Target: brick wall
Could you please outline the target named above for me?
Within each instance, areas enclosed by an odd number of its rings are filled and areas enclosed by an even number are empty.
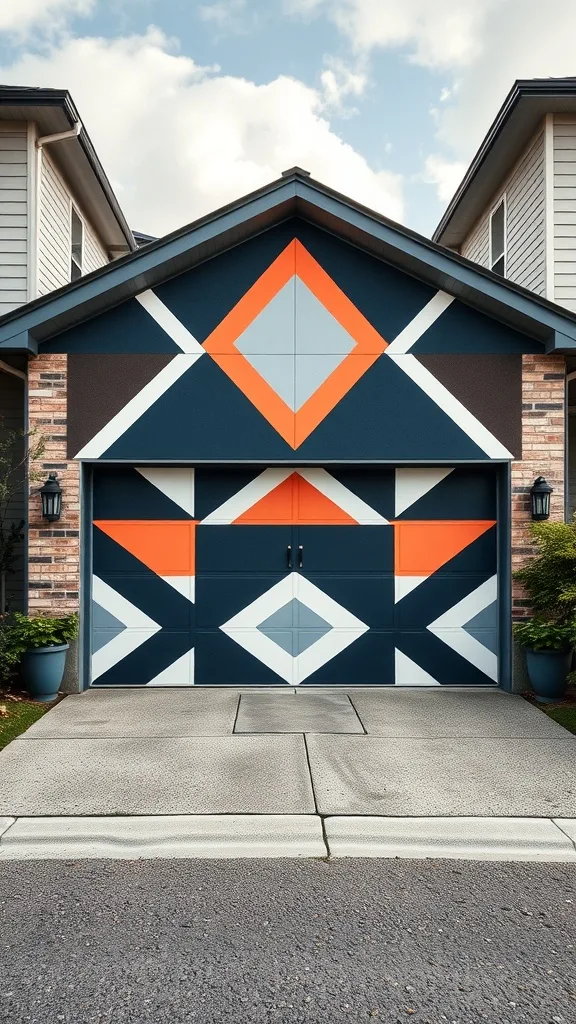
[[[534,551],[530,541],[529,529],[531,522],[529,491],[536,477],[543,475],[554,490],[551,496],[551,519],[564,520],[565,430],[565,370],[564,357],[555,355],[543,356],[523,356],[522,420],[523,460],[512,463],[512,568],[518,568]],[[513,618],[523,618],[530,606],[519,585],[513,582]]]
[[[33,466],[42,473],[42,480],[32,483],[29,510],[29,612],[33,614],[58,614],[77,610],[79,602],[79,465],[66,457],[67,428],[67,398],[66,393],[67,355],[42,354],[29,362],[29,425],[44,436],[46,449],[42,460]],[[61,519],[53,524],[43,520],[41,514],[41,499],[36,492],[50,472],[56,472],[63,490]]]

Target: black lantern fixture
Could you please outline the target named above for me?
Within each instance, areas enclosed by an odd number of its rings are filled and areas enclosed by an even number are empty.
[[[42,517],[52,522],[59,519],[61,514],[62,495],[62,491],[55,473],[50,473],[48,479],[39,491],[42,501]]]
[[[548,520],[550,513],[550,496],[554,489],[549,486],[544,477],[539,476],[535,481],[530,491],[531,509],[532,520],[539,521]]]

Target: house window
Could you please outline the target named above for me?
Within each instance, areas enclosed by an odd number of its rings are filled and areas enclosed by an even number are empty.
[[[490,218],[490,269],[494,272],[504,277],[506,274],[506,216],[505,199],[503,198],[496,208],[492,212]]]
[[[82,220],[73,206],[71,212],[71,281],[75,281],[82,276],[83,270],[84,225]]]

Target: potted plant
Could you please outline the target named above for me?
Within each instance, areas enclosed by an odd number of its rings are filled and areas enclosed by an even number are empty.
[[[533,618],[516,623],[513,628],[514,635],[518,643],[525,648],[528,674],[536,696],[536,700],[543,703],[550,703],[563,698],[566,687],[566,679],[571,667],[572,655],[575,639],[576,629],[575,625],[564,625],[549,621]]]
[[[14,613],[12,626],[10,630],[9,640],[13,653],[19,656],[22,679],[30,695],[37,701],[48,702],[56,698],[63,677],[67,652],[70,641],[76,638],[78,630],[77,616],[73,614],[62,617],[29,617],[20,613]]]
[[[513,575],[524,587],[534,613],[533,617],[516,623],[513,630],[516,641],[525,648],[528,674],[537,699],[545,703],[561,699],[565,693],[567,675],[570,671],[576,637],[576,520],[569,523],[555,522],[533,523],[531,531],[537,554]]]

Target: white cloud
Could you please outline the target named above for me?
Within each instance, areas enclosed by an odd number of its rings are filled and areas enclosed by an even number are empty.
[[[285,10],[309,17],[326,16],[336,25],[355,50],[366,55],[383,48],[404,48],[408,60],[449,77],[439,90],[439,104],[429,109],[437,137],[437,149],[444,147],[449,156],[428,155],[423,177],[434,183],[445,198],[460,166],[470,161],[515,80],[521,78],[570,76],[575,74],[576,3],[572,0],[460,0],[298,0],[284,0]]]
[[[223,32],[241,33],[256,28],[259,20],[258,12],[248,9],[247,0],[215,0],[211,3],[201,4],[197,8],[199,17],[205,22],[209,23]]]
[[[367,74],[362,70],[353,70],[340,59],[336,58],[325,58],[326,66],[320,77],[326,108],[347,116],[356,111],[346,108],[343,102],[347,97],[360,97],[364,92],[368,82]]]
[[[0,0],[0,31],[19,33],[29,30],[33,26],[49,24],[51,28],[63,18],[72,14],[83,15],[88,14],[93,8],[96,0]]]
[[[422,65],[437,68],[452,68],[466,65],[477,55],[479,48],[478,37],[490,11],[509,0],[411,0],[285,0],[285,7],[290,12],[311,16],[324,13],[349,37],[355,49],[367,51],[379,47],[407,48],[411,59]]]
[[[3,83],[69,88],[133,228],[163,234],[278,177],[281,171],[297,163],[327,184],[396,219],[403,217],[402,180],[397,174],[371,168],[363,156],[339,138],[327,119],[325,94],[285,75],[260,85],[246,79],[216,74],[177,52],[160,30],[151,27],[145,35],[111,39],[68,37],[42,54],[24,52],[13,64],[0,68]],[[361,86],[352,79],[349,92]]]
[[[454,194],[464,175],[467,167],[466,162],[448,160],[437,154],[431,154],[426,158],[422,178],[425,182],[435,186],[438,198],[441,202],[448,202]]]

